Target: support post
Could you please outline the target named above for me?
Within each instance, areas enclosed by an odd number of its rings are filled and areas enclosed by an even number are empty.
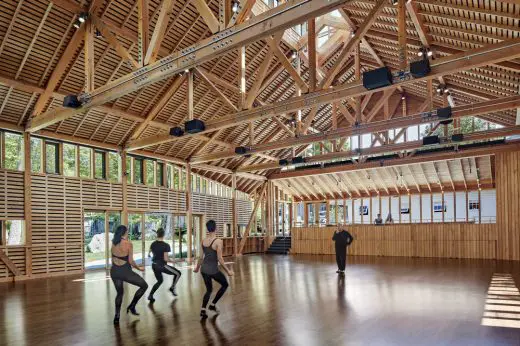
[[[316,68],[317,64],[316,55],[316,29],[315,18],[308,19],[308,29],[307,33],[308,37],[308,49],[309,71],[309,92],[312,92],[316,90],[316,81],[317,83],[316,74]]]
[[[85,79],[85,92],[92,92],[95,88],[94,78],[95,72],[95,61],[94,54],[95,56],[94,47],[94,39],[95,29],[91,19],[87,19],[85,30],[84,45],[84,57]]]
[[[239,86],[240,92],[239,103],[238,108],[242,110],[246,108],[246,72],[246,48],[247,47],[243,46],[238,49],[239,58]]]
[[[233,226],[232,224],[233,236],[233,253],[235,257],[238,253],[238,230],[237,211],[236,200],[237,196],[236,183],[236,173],[232,173],[232,219]]]
[[[30,143],[31,135],[25,131],[24,136],[24,208],[25,230],[25,241],[26,249],[25,253],[26,263],[26,269],[25,271],[27,276],[32,276],[32,209],[31,205],[32,203],[31,180],[31,166]]]
[[[194,89],[193,84],[194,80],[193,79],[194,75],[192,71],[189,71],[188,74],[188,120],[193,120],[194,116]]]
[[[258,198],[255,203],[252,212],[247,226],[244,232],[244,234],[241,240],[239,248],[237,254],[241,255],[244,248],[251,228],[256,218],[256,213],[258,208],[261,203],[261,198]],[[263,196],[264,192],[265,192],[269,182],[265,182],[259,195],[259,196]]]
[[[188,163],[186,166],[186,180],[185,184],[186,188],[186,223],[188,239],[188,247],[187,254],[188,262],[192,262],[192,197],[191,174],[191,164]]]
[[[148,49],[149,37],[149,17],[148,0],[138,0],[138,44],[139,60],[139,64],[142,68],[145,63],[145,56]]]
[[[120,175],[122,178],[121,182],[122,186],[122,206],[121,221],[122,225],[128,226],[128,212],[127,189],[127,175],[132,173],[127,172],[128,169],[127,164],[126,155],[126,151],[121,151],[120,155],[121,159],[121,165],[122,175]]]
[[[398,52],[399,64],[401,70],[405,69],[407,65],[407,47],[406,43],[407,39],[406,24],[406,0],[398,0],[398,38],[399,48]]]

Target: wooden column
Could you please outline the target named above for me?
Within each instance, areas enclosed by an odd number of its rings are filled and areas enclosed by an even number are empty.
[[[429,222],[433,223],[434,221],[434,214],[433,199],[433,195],[430,191],[430,201],[431,217],[431,221]]]
[[[348,217],[347,212],[346,199],[343,199],[343,208],[344,222],[342,223],[347,224],[347,221]]]
[[[309,205],[308,203],[304,203],[304,226],[307,227],[308,227],[309,222],[308,224],[308,222],[309,218],[307,217],[309,216],[308,213]]]
[[[190,120],[194,119],[194,90],[193,81],[194,75],[192,71],[189,71],[188,74],[188,101],[187,99],[188,105],[188,112],[187,117],[188,115],[188,120]]]
[[[232,219],[233,226],[232,224],[233,240],[233,252],[235,256],[237,255],[238,251],[238,225],[236,200],[237,196],[236,183],[236,173],[232,173]]]
[[[401,196],[399,193],[398,198],[398,211],[399,219],[399,223],[402,223],[402,212],[401,214],[402,207],[402,203]]]
[[[63,143],[61,142],[59,142],[57,146],[58,154],[58,164],[57,162],[58,170],[58,174],[62,176],[64,175],[63,154]],[[106,163],[108,162],[107,160]]]
[[[354,55],[355,77],[356,82],[361,80],[361,73],[360,52],[360,44],[358,43],[355,50]],[[355,105],[355,114],[357,124],[362,122],[361,100],[361,97],[356,97],[355,99],[354,97]]]
[[[456,196],[456,192],[454,189],[453,193],[453,197],[454,213],[453,211],[454,215],[454,222],[457,222],[457,209]]]
[[[238,51],[239,59],[239,65],[238,63],[239,69],[238,71],[239,75],[239,85],[240,93],[238,109],[242,109],[246,108],[246,46],[241,46]]]
[[[479,223],[480,225],[482,222],[482,216],[481,209],[482,211],[481,194],[481,190],[479,187],[478,194],[478,199],[479,207],[478,211]]]
[[[444,224],[445,220],[445,206],[444,195],[444,191],[441,191],[441,204],[442,210],[441,208],[442,214],[442,221]]]
[[[354,201],[351,197],[351,208],[352,220],[352,224],[355,224],[355,216],[354,205]]]
[[[186,221],[188,240],[188,246],[187,255],[188,261],[191,261],[192,251],[192,197],[191,174],[191,165],[188,163],[186,166],[186,180],[185,184],[186,188]]]
[[[365,199],[361,198],[360,203],[360,212],[361,224],[364,224],[364,209],[363,211],[364,204],[364,200]]]
[[[371,224],[373,222],[373,218],[372,207],[373,206],[372,201],[372,197],[370,197],[369,208],[369,220],[368,224]]]
[[[219,0],[219,27],[220,31],[222,31],[226,29],[227,25],[233,14],[232,11],[231,4],[231,0]]]
[[[330,204],[329,200],[326,200],[325,202],[326,210],[326,214],[325,218],[326,218],[325,224],[330,224],[330,212],[329,207],[330,209]]]
[[[406,0],[398,0],[398,44],[399,42],[398,52],[399,66],[401,70],[406,69],[407,65],[407,49],[406,42],[407,38],[406,27]]]
[[[87,18],[87,22],[85,24],[84,49],[84,53],[85,81],[85,91],[89,92],[95,89],[95,85],[94,81],[95,77],[95,68],[94,70],[95,63],[94,40],[95,28],[91,20]]]
[[[469,199],[468,192],[466,189],[465,194],[466,210],[465,215],[465,219],[467,223],[469,220]],[[479,207],[480,209],[480,206]]]
[[[315,19],[313,18],[308,20],[308,33],[307,31],[308,39],[308,49],[309,71],[309,92],[312,92],[316,90],[316,84],[317,80],[316,75],[316,68],[317,64],[316,55],[316,30]]]
[[[422,197],[422,193],[419,193],[419,199],[420,197],[419,201],[420,215],[420,223],[424,222],[423,221],[423,217],[422,202],[423,198]]]
[[[24,139],[24,202],[25,236],[25,241],[26,249],[25,253],[26,263],[26,275],[31,277],[32,273],[32,207],[31,176],[31,166],[30,143],[31,135],[25,131],[23,141]],[[41,163],[45,166],[44,162]]]
[[[122,174],[119,176],[122,176],[121,185],[122,183],[122,206],[121,221],[122,225],[128,226],[128,212],[127,189],[127,174],[132,174],[127,172],[126,151],[122,151],[120,152],[121,162],[121,166]]]
[[[138,39],[139,65],[144,67],[144,62],[146,53],[148,48],[149,40],[149,17],[148,0],[137,0],[138,12]]]

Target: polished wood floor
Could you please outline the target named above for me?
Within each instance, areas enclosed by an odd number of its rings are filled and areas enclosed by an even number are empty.
[[[511,273],[520,287],[520,264],[510,262],[362,257],[350,257],[345,279],[338,278],[333,256],[273,256],[251,255],[237,259],[234,265],[236,276],[230,280],[230,289],[220,304],[222,314],[201,324],[198,315],[204,289],[202,278],[187,268],[182,269],[178,298],[174,299],[167,290],[168,283],[163,285],[156,296],[157,300],[152,308],[144,298],[139,305],[140,319],[123,313],[119,329],[112,325],[115,291],[105,272],[90,272],[83,276],[54,278],[0,285],[0,345],[228,345],[502,345],[520,345],[520,329],[481,326],[488,287],[493,273]],[[125,287],[125,307],[135,289]],[[144,275],[149,284],[156,282],[150,269]]]

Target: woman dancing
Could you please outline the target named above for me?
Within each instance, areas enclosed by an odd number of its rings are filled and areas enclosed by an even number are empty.
[[[171,250],[171,248],[169,244],[163,241],[165,233],[164,228],[159,228],[157,231],[157,240],[152,243],[149,251],[153,253],[152,264],[152,268],[157,281],[153,287],[147,299],[152,303],[155,301],[153,295],[163,282],[163,277],[162,273],[173,275],[173,281],[169,291],[175,296],[177,296],[176,289],[176,285],[181,276],[181,272],[173,266],[169,266],[166,262],[173,262],[168,255]]]
[[[200,315],[202,319],[206,319],[208,316],[206,312],[206,308],[212,293],[212,279],[219,283],[221,287],[209,307],[209,310],[219,313],[216,304],[224,294],[228,286],[227,280],[223,273],[218,268],[218,264],[220,263],[225,272],[230,276],[234,274],[232,270],[226,267],[222,255],[222,251],[223,241],[217,238],[215,233],[216,229],[216,222],[210,219],[206,224],[208,234],[206,238],[202,240],[203,257],[199,257],[197,265],[193,272],[197,273],[200,268],[206,287],[206,292],[204,296]]]
[[[133,300],[127,308],[127,313],[129,312],[137,316],[136,306],[139,300],[147,290],[148,286],[144,279],[132,270],[132,267],[144,272],[144,267],[136,264],[133,258],[133,248],[132,244],[128,239],[128,231],[126,226],[121,225],[116,228],[112,242],[113,244],[111,249],[112,257],[111,278],[114,284],[117,294],[115,301],[115,311],[114,324],[119,324],[121,306],[124,292],[123,283],[126,282],[139,287],[134,296]]]

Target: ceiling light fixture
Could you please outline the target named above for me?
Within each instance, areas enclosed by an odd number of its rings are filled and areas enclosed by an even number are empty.
[[[236,13],[239,11],[239,3],[237,2],[233,2],[232,9],[233,12]]]

